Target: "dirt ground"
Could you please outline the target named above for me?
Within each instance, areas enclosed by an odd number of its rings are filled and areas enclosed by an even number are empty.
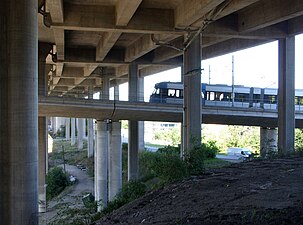
[[[232,225],[239,224],[274,224],[303,224],[303,158],[291,158],[289,159],[279,159],[263,161],[256,160],[256,161],[234,164],[227,167],[208,171],[203,175],[189,178],[153,192],[147,194],[141,198],[131,203],[124,206],[103,218],[97,224],[135,224],[189,224],[193,225],[214,224],[228,224]]]

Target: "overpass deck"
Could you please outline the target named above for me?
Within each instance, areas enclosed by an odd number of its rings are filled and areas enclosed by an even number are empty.
[[[39,96],[39,116],[77,117],[78,118],[93,118],[101,120],[109,119],[114,120],[125,120],[148,121],[182,122],[183,110],[183,105],[140,102],[133,102],[109,100],[82,99],[54,97],[47,97]],[[278,113],[277,109],[246,108],[236,107],[208,106],[203,106],[202,113],[202,123],[209,124],[243,125],[251,126],[278,127]],[[303,128],[303,111],[296,111],[296,128]]]

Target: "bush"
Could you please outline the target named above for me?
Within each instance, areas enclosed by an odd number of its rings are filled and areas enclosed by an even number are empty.
[[[214,141],[210,141],[206,143],[202,143],[201,148],[206,159],[207,158],[215,158],[218,152],[219,152],[219,148],[217,147],[215,142]]]
[[[130,181],[124,185],[123,186],[121,191],[113,201],[109,202],[107,206],[101,213],[103,214],[107,214],[120,207],[127,203],[132,201],[144,195],[146,191],[146,187],[145,184],[139,181]]]
[[[179,156],[180,154],[180,147],[176,147],[168,145],[158,149],[157,152],[168,154],[175,155]]]
[[[160,151],[158,152],[141,152],[139,160],[140,176],[141,180],[147,180],[156,177],[160,179],[160,183],[164,183],[169,182],[183,178],[187,175],[187,171],[185,163],[181,158],[180,160],[179,154],[174,151]]]
[[[189,175],[198,175],[204,172],[204,161],[206,157],[206,152],[204,151],[202,146],[199,148],[195,148],[190,151],[186,156],[185,154],[185,161]]]
[[[47,185],[46,190],[46,194],[47,200],[48,200],[56,196],[62,192],[69,184],[69,180],[67,175],[63,170],[61,167],[55,167],[49,171],[46,177],[46,181]]]

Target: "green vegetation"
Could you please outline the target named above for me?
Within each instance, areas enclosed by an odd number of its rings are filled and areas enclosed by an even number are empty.
[[[214,158],[219,150],[214,141],[201,144],[201,147],[193,150],[189,154],[184,156],[184,161],[180,157],[180,151],[179,147],[169,146],[162,147],[156,152],[143,151],[139,153],[139,180],[135,181],[127,182],[127,171],[128,145],[125,143],[122,144],[122,164],[123,186],[122,190],[113,201],[108,203],[108,205],[102,212],[96,213],[96,203],[92,203],[89,207],[84,207],[77,208],[64,204],[59,207],[59,211],[54,222],[49,224],[79,224],[77,225],[89,224],[99,219],[103,216],[109,213],[125,204],[138,198],[147,192],[192,175],[198,175],[203,173],[206,168],[214,168],[229,164]],[[79,164],[85,165],[93,171],[93,159],[87,159],[86,150],[80,151],[75,148],[70,146],[70,143],[62,140],[56,140],[54,144],[54,150],[50,157],[55,165],[63,164],[63,156],[66,163],[74,165]]]
[[[68,176],[63,170],[61,167],[53,167],[48,173],[46,177],[46,181],[47,185],[46,190],[46,194],[47,200],[49,200],[61,193],[69,184],[69,181]]]
[[[89,175],[94,177],[94,158],[87,158],[87,143],[88,142],[84,141],[83,146],[83,150],[79,150],[78,151],[77,146],[71,146],[69,141],[62,140],[58,140],[54,139],[53,148],[53,152],[49,154],[49,166],[52,167],[65,163],[71,165],[75,165],[80,164],[86,167]]]
[[[154,135],[155,140],[162,140],[171,145],[176,146],[181,142],[181,135],[180,137],[181,132],[179,128],[173,128],[169,130],[157,131]]]

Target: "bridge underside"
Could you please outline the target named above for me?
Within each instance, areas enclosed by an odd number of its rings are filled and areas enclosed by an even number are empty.
[[[293,145],[294,117],[293,103],[291,103],[294,80],[293,72],[294,68],[294,35],[303,32],[303,1],[297,0],[280,1],[272,0],[163,0],[38,0],[38,6],[36,0],[21,1],[15,0],[1,0],[0,5],[0,39],[1,43],[0,54],[0,173],[1,180],[0,191],[0,224],[10,225],[17,224],[38,224],[37,211],[41,196],[45,197],[45,189],[41,188],[38,200],[38,182],[37,172],[45,169],[46,157],[38,153],[38,93],[43,96],[71,96],[81,98],[102,91],[103,96],[108,98],[108,90],[110,86],[116,86],[132,78],[132,86],[136,93],[129,91],[131,101],[140,101],[138,79],[154,73],[183,65],[183,55],[195,42],[199,49],[191,50],[184,55],[193,56],[197,61],[226,53],[272,41],[279,40],[279,140],[286,141],[281,143],[286,150],[288,144]],[[93,105],[81,106],[71,104],[67,101],[59,104],[50,102],[47,106],[40,103],[40,116],[53,115],[80,116],[81,112],[88,118],[91,112],[95,118],[134,119],[131,114],[135,114],[139,117],[147,114],[156,120],[156,116],[150,114],[136,102],[133,106],[111,105],[101,109]],[[228,120],[238,124],[250,117],[248,112],[229,118],[225,117],[217,111],[218,120]],[[185,74],[190,75],[201,67],[196,63],[192,64],[191,59],[186,63]],[[195,104],[188,100],[189,115],[187,122],[193,117],[200,118],[200,112],[194,113]],[[100,144],[97,152],[104,154],[99,163],[106,167],[108,158],[104,149]],[[103,186],[102,192],[107,188],[107,176],[106,168],[98,179]],[[116,129],[112,130],[115,148],[120,145],[117,131],[120,124],[116,123]],[[134,150],[130,164],[136,172],[137,154]],[[100,132],[107,133],[104,122],[99,120]],[[152,111],[160,118],[168,115],[167,111],[161,112]],[[200,120],[195,127],[194,121],[190,121],[194,131],[200,126]],[[133,131],[138,131],[138,123],[132,121]],[[195,41],[202,33],[202,45]],[[175,117],[181,121],[181,108]],[[47,133],[46,128],[41,126],[42,131],[39,135]],[[208,114],[203,114],[204,122],[208,120]],[[176,109],[166,109],[174,115]],[[198,60],[196,56],[200,55],[198,50],[202,50],[202,55]],[[108,139],[99,133],[99,139]],[[193,82],[188,82],[189,86],[196,87]],[[133,135],[134,144],[138,135]],[[39,144],[46,146],[44,142],[39,140]],[[46,186],[39,181],[39,187]],[[130,108],[139,105],[135,110]],[[47,121],[42,117],[43,124]],[[199,89],[194,88],[194,94]],[[253,117],[248,121],[255,121]],[[270,116],[266,121],[271,121]]]

